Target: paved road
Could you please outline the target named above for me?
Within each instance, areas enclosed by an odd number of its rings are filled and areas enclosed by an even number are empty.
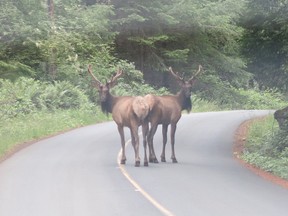
[[[264,216],[287,215],[288,209],[288,191],[257,176],[233,159],[232,151],[233,133],[242,121],[257,116],[266,114],[266,111],[234,111],[230,112],[198,113],[183,116],[179,123],[176,138],[176,154],[179,164],[172,164],[169,159],[167,163],[151,164],[147,167],[135,168],[131,144],[127,148],[128,161],[124,171],[141,187],[137,188],[130,183],[123,174],[117,163],[117,155],[120,149],[119,138],[115,124],[111,122],[99,124],[82,128],[48,139],[41,141],[26,148],[17,153],[12,157],[0,164],[0,216],[73,216],[150,215],[163,215],[163,208],[167,215],[226,216]],[[160,155],[161,141],[161,130],[158,130],[155,139],[156,152]],[[142,195],[141,188],[155,201],[161,206],[160,210]],[[167,145],[167,160],[170,155],[170,146]]]

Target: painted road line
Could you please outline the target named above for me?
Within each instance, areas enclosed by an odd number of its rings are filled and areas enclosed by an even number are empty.
[[[137,191],[139,192],[153,205],[161,212],[166,216],[173,216],[175,215],[163,206],[150,195],[131,177],[125,168],[125,165],[123,165],[120,163],[121,159],[121,149],[118,154],[117,162],[119,166],[119,168],[121,172],[131,184],[135,187],[135,191]],[[130,140],[128,140],[125,145],[126,146],[132,141]]]

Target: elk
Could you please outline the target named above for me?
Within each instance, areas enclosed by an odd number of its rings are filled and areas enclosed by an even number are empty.
[[[144,97],[139,96],[135,97],[129,96],[115,96],[110,93],[110,89],[114,87],[118,78],[123,74],[123,70],[118,70],[106,84],[102,84],[95,76],[92,71],[92,66],[88,65],[88,71],[94,80],[93,84],[97,89],[99,93],[100,100],[102,112],[107,114],[112,112],[112,117],[117,125],[121,140],[122,151],[122,155],[120,163],[125,165],[126,161],[125,148],[125,144],[124,127],[129,127],[131,134],[131,139],[132,143],[135,153],[135,165],[136,167],[140,166],[139,147],[139,140],[138,129],[140,125],[142,125],[143,143],[145,151],[144,160],[144,166],[148,166],[148,163],[146,151],[147,141],[146,139],[148,131],[148,121],[147,116],[149,112],[149,105],[145,102]]]
[[[175,144],[175,134],[178,122],[181,117],[181,112],[186,109],[188,113],[192,110],[191,93],[192,86],[194,83],[197,75],[201,72],[202,66],[199,64],[199,68],[195,75],[191,75],[193,76],[187,81],[186,81],[176,73],[175,74],[170,66],[169,70],[170,72],[180,85],[181,89],[176,95],[171,95],[157,96],[149,94],[145,96],[151,107],[149,108],[151,109],[149,115],[150,129],[147,135],[148,142],[149,148],[149,162],[158,163],[154,150],[153,141],[154,136],[156,132],[158,125],[162,124],[163,148],[162,147],[161,160],[162,162],[166,162],[165,153],[165,149],[167,141],[167,130],[169,125],[171,125],[171,150],[172,148],[171,158],[173,163],[177,163],[174,146]]]

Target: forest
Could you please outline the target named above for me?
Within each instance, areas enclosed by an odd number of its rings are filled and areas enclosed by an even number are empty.
[[[184,0],[161,0],[151,1],[129,0],[102,0],[49,0],[45,1],[33,0],[22,0],[18,1],[2,0],[1,4],[0,59],[0,78],[14,80],[23,76],[46,81],[64,80],[77,84],[85,72],[88,63],[95,65],[99,74],[104,76],[116,67],[124,67],[131,75],[131,80],[140,81],[142,75],[129,71],[136,69],[143,74],[145,82],[156,87],[170,87],[169,77],[166,72],[169,65],[181,72],[189,75],[200,63],[205,69],[205,75],[195,91],[201,89],[203,96],[218,100],[218,96],[230,94],[233,88],[258,88],[262,90],[269,88],[287,93],[288,63],[287,59],[288,47],[288,27],[287,16],[288,4],[286,0]]]
[[[143,95],[147,93],[163,94],[169,92],[174,93],[179,89],[167,71],[170,66],[182,76],[189,77],[201,64],[205,72],[199,78],[193,90],[193,100],[200,111],[204,111],[203,103],[213,104],[213,109],[279,109],[287,106],[288,94],[288,0],[156,0],[152,1],[130,0],[0,0],[0,108],[1,133],[6,134],[12,130],[6,126],[11,124],[14,130],[17,124],[24,132],[22,123],[34,118],[38,125],[41,120],[52,119],[55,114],[55,123],[64,118],[65,125],[71,123],[68,127],[73,127],[98,121],[100,117],[96,91],[91,87],[91,80],[87,73],[87,65],[92,64],[95,73],[102,81],[108,78],[120,67],[126,72],[113,92],[119,95]],[[79,116],[81,122],[72,120],[67,116]],[[33,133],[29,139],[38,137]],[[10,142],[20,142],[18,139]],[[1,146],[4,150],[10,148]],[[55,131],[64,129],[59,127]],[[88,123],[84,119],[89,119]]]

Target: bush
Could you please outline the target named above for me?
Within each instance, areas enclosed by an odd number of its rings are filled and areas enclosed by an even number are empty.
[[[284,107],[286,103],[284,99],[282,94],[276,90],[269,89],[262,91],[255,89],[243,89],[229,88],[231,89],[226,89],[226,91],[219,92],[219,94],[218,98],[214,100],[220,107],[228,109],[276,109],[280,107]]]
[[[277,109],[277,108],[285,106],[285,102],[282,94],[277,91],[278,90],[268,89],[263,91],[251,89],[245,90],[240,88],[239,93],[243,98],[242,104],[244,109]]]
[[[21,115],[26,115],[32,112],[39,110],[50,110],[52,111],[58,109],[72,109],[92,106],[89,102],[88,98],[83,91],[66,81],[50,83],[45,82],[41,82],[30,78],[25,78],[20,78],[14,83],[8,80],[0,80],[0,103],[1,107],[0,114],[0,118],[9,118]]]
[[[271,172],[283,178],[288,179],[288,136],[287,132],[279,130],[278,126],[271,114],[270,116],[260,121],[253,123],[250,127],[246,145],[245,146],[245,150],[242,158],[246,161],[266,171]]]
[[[51,85],[46,85],[42,92],[35,98],[33,98],[34,103],[36,104],[37,108],[44,109],[54,110],[57,109],[71,109],[80,108],[83,106],[87,105],[89,102],[87,97],[84,93],[84,92],[79,89],[68,82],[67,81],[64,81],[60,82],[55,82]]]
[[[1,104],[0,117],[5,118],[13,117],[19,115],[24,115],[29,113],[35,111],[36,108],[31,99],[38,93],[41,88],[40,82],[36,81],[32,79],[24,78],[20,78],[14,83],[8,80],[0,80],[0,106]]]
[[[288,150],[288,135],[287,131],[282,130],[278,130],[277,133],[274,134],[271,140],[271,147],[276,150],[277,150],[277,152],[281,153],[285,151],[286,150]],[[288,153],[288,151],[286,152]],[[288,156],[288,154],[286,155]]]

